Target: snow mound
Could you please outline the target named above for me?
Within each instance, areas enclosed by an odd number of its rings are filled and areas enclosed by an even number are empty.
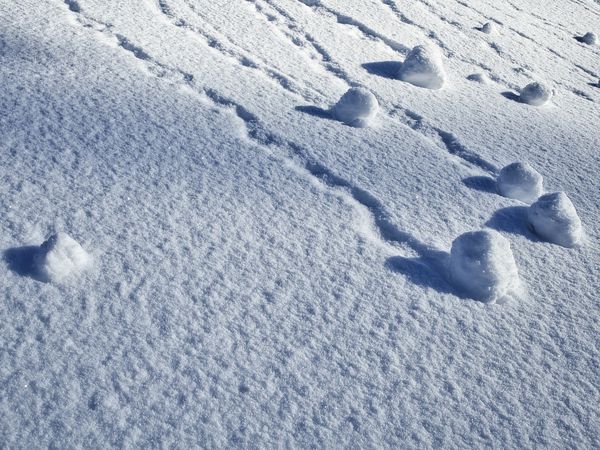
[[[445,82],[446,76],[440,52],[436,47],[420,45],[413,48],[407,56],[398,73],[398,78],[404,81],[420,87],[432,89],[438,89],[442,88]]]
[[[91,264],[91,257],[81,246],[81,245],[67,234],[62,231],[48,238],[40,247],[40,251],[36,259],[36,267],[41,277],[45,280],[51,282],[61,282],[72,276],[80,273],[86,269]]]
[[[531,203],[537,200],[539,196],[543,194],[543,178],[541,174],[535,170],[529,163],[516,162],[506,166],[501,170],[497,179],[497,185],[499,193],[506,197],[516,199],[527,203]]]
[[[530,105],[536,106],[540,106],[548,102],[552,97],[553,93],[549,86],[541,82],[532,82],[526,86],[522,89],[520,95],[521,101]]]
[[[495,32],[495,27],[493,23],[489,22],[486,22],[481,28],[482,33],[491,34]]]
[[[450,277],[455,286],[474,299],[488,303],[492,303],[507,297],[518,290],[519,282],[518,272],[509,241],[497,232],[492,230],[484,230],[464,233],[454,240],[452,244],[450,259]]]
[[[597,44],[598,40],[598,38],[596,34],[592,32],[587,32],[581,37],[581,41],[589,45],[593,45]]]
[[[356,87],[348,90],[340,99],[332,109],[333,116],[338,120],[355,127],[366,127],[374,117],[379,109],[379,105],[375,96],[368,90],[364,88]]]
[[[488,76],[483,73],[475,73],[470,75],[466,78],[470,81],[472,81],[487,85],[488,84],[490,84],[490,80]]]
[[[533,204],[530,207],[528,211],[528,220],[531,227],[535,233],[546,240],[565,247],[573,247],[580,243],[582,236],[582,224],[580,219],[573,204],[567,195],[563,192],[556,192],[543,195]]]

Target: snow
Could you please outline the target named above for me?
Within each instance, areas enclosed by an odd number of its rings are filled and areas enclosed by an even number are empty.
[[[546,84],[542,82],[537,81],[528,84],[521,90],[520,94],[520,98],[522,102],[533,106],[541,106],[545,104],[552,98],[553,94],[552,89]]]
[[[510,297],[518,292],[519,282],[518,272],[509,241],[495,230],[482,230],[462,234],[453,241],[451,251],[449,265],[452,282],[463,292],[475,299],[485,302],[494,302]]]
[[[379,106],[377,99],[371,92],[364,88],[350,88],[339,100],[332,109],[333,116],[339,120],[349,125],[360,128],[368,126],[377,113]]]
[[[597,35],[593,32],[587,32],[581,37],[581,41],[586,44],[591,45],[596,45],[598,41],[598,39]]]
[[[600,306],[599,128],[598,47],[584,44],[574,37],[597,28],[600,6],[590,0],[508,1],[454,1],[265,0],[218,2],[202,0],[0,0],[0,293],[0,443],[11,448],[599,448]],[[554,245],[529,227],[528,205],[498,193],[497,179],[503,165],[525,160],[543,176],[546,191],[567,191],[586,231],[575,249]],[[489,278],[472,267],[470,282],[456,283],[450,275],[452,244],[461,234],[492,229],[509,242],[520,282],[495,269],[511,265],[497,252],[486,253],[494,269]],[[60,230],[69,233],[93,259],[92,265],[56,283],[39,274],[40,244]],[[439,49],[447,78],[442,89],[420,89],[397,78],[411,48],[425,44]],[[380,106],[369,127],[355,128],[335,119],[330,108],[352,87],[368,88]],[[518,99],[519,88],[540,79],[557,91],[548,106],[536,109]],[[470,288],[493,285],[496,279],[522,288],[494,302],[477,301]],[[488,36],[478,28],[489,21],[498,31]],[[491,83],[473,82],[466,77],[482,73]]]
[[[62,231],[49,237],[40,247],[35,262],[37,270],[40,275],[44,280],[58,283],[63,282],[87,269],[91,263],[91,256],[82,248],[80,244],[67,234]]]
[[[516,199],[526,203],[532,203],[537,200],[539,196],[543,193],[543,176],[538,172],[527,162],[515,162],[504,167],[500,172],[497,179],[497,185],[500,194],[506,197]]]
[[[441,89],[445,82],[446,76],[443,65],[441,55],[438,49],[432,46],[418,45],[411,50],[402,65],[398,73],[398,78],[404,81],[420,87],[431,89]]]
[[[486,22],[481,28],[482,33],[491,34],[495,33],[495,28],[494,24],[490,22]]]
[[[573,247],[579,244],[582,238],[582,223],[572,202],[568,196],[563,192],[547,193],[542,196],[534,203],[529,207],[528,214],[529,223],[535,233],[547,241],[566,247]]]

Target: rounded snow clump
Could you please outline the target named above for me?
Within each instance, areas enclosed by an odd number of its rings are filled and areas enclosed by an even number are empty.
[[[594,45],[598,42],[598,38],[596,34],[592,32],[587,32],[581,37],[581,41],[589,45]]]
[[[61,282],[71,276],[79,273],[86,269],[91,263],[91,257],[81,246],[81,245],[67,234],[63,232],[59,232],[46,240],[40,247],[36,260],[36,264],[39,274],[45,281],[54,282]]]
[[[507,297],[516,292],[519,286],[518,272],[509,241],[497,232],[492,230],[482,230],[463,234],[454,240],[452,244],[450,259],[450,276],[453,283],[466,294],[474,299],[488,303],[492,303]]]
[[[532,82],[526,86],[521,90],[520,97],[521,101],[530,105],[536,106],[540,106],[544,104],[549,101],[552,97],[553,93],[549,86],[541,82]]]
[[[543,178],[541,174],[535,170],[529,163],[516,162],[506,166],[501,170],[497,179],[497,185],[499,193],[506,197],[516,199],[526,203],[533,203],[543,192]]]
[[[529,207],[528,214],[528,220],[531,227],[535,233],[546,240],[565,247],[573,247],[580,243],[582,236],[582,224],[574,206],[568,196],[563,192],[556,192],[543,195],[534,203]]]
[[[487,22],[481,27],[481,31],[487,34],[492,34],[494,31],[495,33],[495,27],[492,22]]]
[[[364,88],[356,87],[348,90],[340,99],[332,109],[333,116],[337,119],[349,125],[357,127],[367,127],[369,123],[377,113],[379,106],[377,99],[370,91]]]
[[[398,73],[398,78],[404,81],[420,87],[432,89],[439,89],[443,87],[446,77],[441,55],[439,51],[436,47],[419,45],[413,48],[407,56]]]
[[[470,81],[472,81],[477,82],[483,84],[490,84],[490,80],[488,76],[486,74],[482,73],[475,73],[470,75],[466,78]]]

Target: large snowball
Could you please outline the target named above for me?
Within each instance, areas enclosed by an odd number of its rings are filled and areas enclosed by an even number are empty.
[[[497,232],[492,230],[482,230],[463,234],[454,240],[451,251],[449,268],[452,282],[469,297],[485,302],[493,302],[508,297],[517,291],[519,284],[518,272],[509,241]]]
[[[501,170],[497,179],[497,185],[499,193],[505,197],[517,199],[526,203],[533,203],[543,192],[543,176],[527,163],[515,162],[505,167]]]
[[[520,97],[521,101],[528,104],[535,106],[540,106],[548,102],[552,97],[553,93],[549,86],[541,82],[532,82],[526,86],[521,90]]]
[[[87,268],[91,262],[91,256],[82,248],[80,244],[64,232],[59,232],[46,240],[40,247],[39,253],[36,260],[36,266],[41,277],[50,282],[61,282],[74,275],[78,274]]]
[[[446,77],[441,55],[439,51],[436,47],[420,45],[413,48],[406,58],[398,73],[398,78],[404,81],[420,87],[432,89],[439,89],[443,87]]]
[[[582,224],[574,206],[568,196],[563,192],[556,192],[543,195],[533,204],[529,207],[528,214],[529,223],[534,232],[546,240],[565,247],[573,247],[580,243],[582,236]]]
[[[581,41],[585,43],[590,45],[594,45],[598,42],[598,38],[596,34],[592,32],[588,32],[581,37]]]
[[[379,109],[379,105],[375,96],[368,90],[364,88],[357,88],[355,87],[348,90],[340,99],[332,109],[333,116],[337,119],[349,125],[357,127],[363,127],[368,126],[370,122],[374,117]]]

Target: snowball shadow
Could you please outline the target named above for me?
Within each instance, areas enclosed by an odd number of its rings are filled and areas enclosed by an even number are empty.
[[[445,252],[432,250],[428,253],[415,258],[408,258],[400,256],[389,257],[385,262],[385,267],[390,271],[404,275],[410,282],[424,287],[431,288],[441,293],[451,294],[463,298],[465,298],[452,287],[446,278],[448,263],[450,255]]]
[[[5,250],[3,255],[4,259],[8,265],[9,269],[18,275],[32,278],[38,281],[43,281],[42,277],[37,268],[35,262],[36,257],[39,255],[40,247],[38,246],[25,246],[21,247],[16,247]]]
[[[502,96],[510,100],[514,101],[518,103],[524,103],[519,95],[511,91],[506,91],[501,93]]]
[[[528,225],[527,213],[529,208],[525,206],[513,206],[500,209],[495,212],[485,225],[495,230],[523,236],[534,242],[539,242],[540,240],[530,229]]]
[[[497,194],[497,185],[495,179],[491,177],[487,176],[472,176],[463,179],[462,181],[464,185],[471,189],[479,191],[488,193]]]
[[[378,76],[390,79],[397,79],[399,71],[402,66],[402,63],[398,61],[380,61],[374,62],[365,63],[361,65],[368,73]]]
[[[315,117],[333,120],[335,120],[330,110],[321,108],[313,105],[303,105],[295,107],[295,110],[303,113],[311,115]]]

